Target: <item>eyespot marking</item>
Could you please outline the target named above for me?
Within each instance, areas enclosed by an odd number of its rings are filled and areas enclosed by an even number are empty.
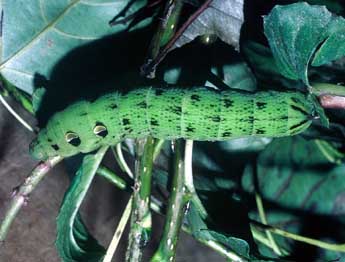
[[[80,145],[81,143],[81,141],[78,135],[78,134],[75,133],[71,131],[69,131],[65,134],[65,138],[66,142],[76,147]]]
[[[104,138],[108,135],[108,131],[106,127],[103,123],[99,122],[97,122],[93,130],[94,134],[97,136]]]

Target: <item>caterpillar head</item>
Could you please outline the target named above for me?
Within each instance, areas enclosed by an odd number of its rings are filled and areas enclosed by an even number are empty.
[[[45,160],[50,157],[58,156],[66,157],[74,155],[80,152],[85,152],[85,150],[78,148],[81,144],[81,140],[78,134],[74,132],[68,132],[64,135],[62,134],[58,137],[52,138],[51,132],[47,129],[48,127],[41,130],[36,138],[31,143],[29,149],[32,157],[38,160]],[[91,149],[86,151],[88,152],[93,150]]]
[[[37,137],[30,145],[30,154],[36,159],[41,160],[45,160],[50,157],[57,156],[66,157],[81,153],[87,153],[96,149],[105,144],[109,144],[110,138],[106,125],[100,122],[94,121],[91,119],[96,119],[96,116],[85,113],[86,106],[86,102],[79,102],[69,107],[65,110],[57,113],[49,120],[46,127],[40,131]]]

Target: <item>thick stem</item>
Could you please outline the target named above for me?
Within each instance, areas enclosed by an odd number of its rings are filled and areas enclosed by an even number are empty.
[[[151,218],[150,205],[151,183],[153,161],[154,139],[150,137],[138,140],[137,145],[137,151],[135,167],[135,181],[134,185],[133,200],[129,238],[126,256],[126,261],[131,262],[137,262],[141,261],[143,247],[146,246],[151,234],[151,225],[152,223]]]
[[[312,92],[316,95],[318,96],[320,103],[323,108],[341,109],[345,109],[345,88],[344,86],[326,83],[313,83],[312,86]]]
[[[189,199],[189,195],[186,194],[184,183],[184,171],[183,144],[181,140],[177,140],[175,147],[174,168],[174,173],[172,183],[172,188],[170,196],[169,201],[165,223],[163,234],[158,248],[151,260],[151,262],[171,261],[175,261],[176,249],[180,231],[182,226],[183,219],[185,214],[185,207]]]
[[[20,210],[23,205],[27,204],[30,194],[42,180],[49,171],[58,163],[64,158],[58,156],[48,159],[47,161],[39,163],[33,170],[29,176],[25,180],[22,185],[15,189],[13,193],[12,199],[0,227],[0,242],[5,240],[10,227],[16,216]]]

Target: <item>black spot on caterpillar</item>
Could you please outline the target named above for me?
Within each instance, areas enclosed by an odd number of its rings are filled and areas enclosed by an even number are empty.
[[[274,91],[251,93],[240,91],[227,90],[221,92],[203,88],[181,89],[165,89],[144,88],[135,90],[123,95],[117,91],[100,97],[94,101],[82,101],[72,104],[64,110],[55,114],[48,122],[46,128],[42,129],[37,137],[30,146],[31,154],[38,159],[45,159],[52,156],[59,155],[65,157],[82,152],[89,152],[103,145],[113,145],[126,138],[138,138],[150,135],[157,138],[166,139],[174,139],[181,138],[197,140],[219,141],[237,137],[256,136],[278,137],[294,135],[303,131],[310,126],[314,109],[312,102],[304,94],[297,92],[278,92]]]

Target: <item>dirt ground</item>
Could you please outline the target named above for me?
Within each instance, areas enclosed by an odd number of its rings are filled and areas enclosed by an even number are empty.
[[[54,245],[55,237],[55,221],[63,195],[68,186],[68,179],[63,162],[58,166],[47,176],[30,197],[28,205],[22,209],[11,228],[7,240],[0,248],[0,262],[60,262]],[[0,219],[3,217],[12,189],[20,184],[37,162],[31,159],[28,153],[28,146],[34,135],[21,126],[6,110],[0,103]],[[96,178],[88,195],[82,206],[82,214],[90,230],[103,245],[107,246],[110,240],[129,196],[115,188],[101,178]],[[222,262],[226,260],[208,248],[201,245],[188,235],[182,233],[177,252],[177,262],[203,261]],[[156,249],[159,239],[160,231],[164,222],[164,218],[155,215],[153,240],[149,247],[143,262],[149,261],[149,256]],[[127,242],[125,233],[122,242],[113,261],[123,261]],[[19,109],[20,114],[33,125],[34,119],[28,114]],[[14,105],[13,101],[9,101]]]

